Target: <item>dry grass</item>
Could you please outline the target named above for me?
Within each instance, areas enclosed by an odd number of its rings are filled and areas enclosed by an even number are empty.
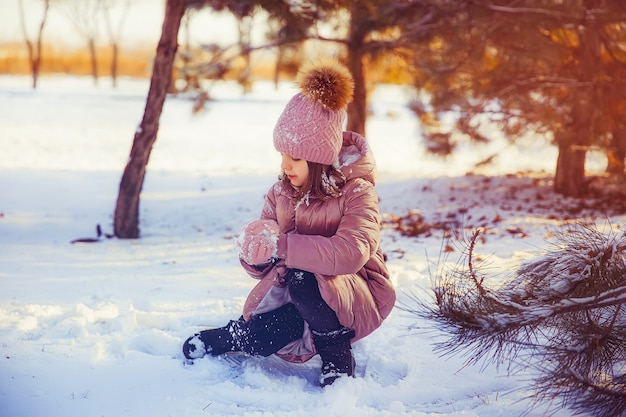
[[[40,74],[52,74],[91,75],[91,68],[90,59],[87,48],[70,48],[53,44],[44,44]],[[146,45],[131,47],[121,47],[118,58],[118,76],[150,78],[151,65],[155,46]],[[409,82],[409,72],[405,63],[396,57],[391,56],[372,62],[366,63],[369,80],[375,83],[405,84]],[[0,43],[0,74],[15,74],[26,75],[30,74],[30,67],[27,48],[24,42],[14,42],[12,43]],[[274,73],[274,62],[266,56],[253,59],[253,79],[273,79]],[[111,70],[112,51],[109,46],[103,45],[97,48],[98,75],[103,77],[110,76]],[[283,72],[280,79],[290,79],[294,74],[287,74]],[[225,78],[236,78],[236,74],[229,73]]]
[[[63,73],[77,75],[91,75],[91,67],[89,55],[86,49],[56,47],[52,45],[45,45],[42,52],[41,74]],[[153,50],[147,47],[137,47],[133,48],[121,48],[118,58],[118,76],[149,77]],[[8,43],[0,44],[0,74],[30,74],[27,46],[24,43]],[[111,70],[112,50],[108,47],[101,46],[97,49],[98,71],[99,76],[110,76]]]

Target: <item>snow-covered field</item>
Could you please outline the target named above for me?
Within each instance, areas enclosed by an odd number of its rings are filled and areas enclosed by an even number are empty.
[[[514,416],[528,410],[532,374],[510,376],[491,367],[465,366],[463,357],[439,357],[432,345],[446,336],[398,308],[378,331],[354,345],[359,378],[342,380],[324,390],[316,386],[319,359],[293,366],[274,358],[248,359],[239,366],[221,358],[207,358],[185,366],[180,349],[182,341],[195,330],[222,325],[240,314],[244,298],[254,283],[239,266],[233,239],[244,223],[258,217],[264,194],[277,176],[280,160],[270,140],[274,122],[294,89],[288,84],[275,91],[270,85],[257,84],[253,93],[243,97],[236,85],[220,84],[212,92],[215,99],[202,114],[191,114],[192,102],[170,97],[166,103],[158,137],[151,159],[141,199],[140,240],[105,239],[98,243],[70,244],[75,238],[94,237],[97,223],[109,234],[118,186],[136,128],[142,116],[148,85],[146,80],[123,80],[115,91],[103,79],[96,88],[89,78],[42,77],[38,91],[31,90],[26,77],[0,77],[0,417],[239,416]],[[409,94],[401,88],[383,87],[374,93],[367,135],[378,161],[380,205],[386,221],[417,208],[430,221],[450,219],[455,212],[464,224],[488,224],[485,245],[478,250],[490,254],[492,266],[510,273],[518,262],[546,248],[545,235],[559,223],[542,215],[554,204],[563,204],[563,199],[550,194],[549,178],[527,179],[500,175],[525,170],[552,172],[557,153],[549,146],[530,143],[514,149],[501,142],[479,150],[466,149],[447,161],[424,156],[415,120],[405,107]],[[443,242],[441,233],[413,238],[401,236],[387,223],[383,243],[400,302],[410,303],[410,296],[428,297],[432,272]],[[494,164],[477,175],[465,176],[475,163],[498,151]],[[543,209],[532,210],[534,195],[544,193]],[[601,168],[603,161],[591,159],[589,166]],[[527,415],[539,417],[546,409],[535,409]],[[570,412],[561,409],[556,416],[570,416]]]

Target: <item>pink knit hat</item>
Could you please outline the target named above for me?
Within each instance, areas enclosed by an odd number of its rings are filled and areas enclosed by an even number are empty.
[[[278,120],[273,133],[275,147],[279,152],[284,153],[296,158],[327,165],[331,165],[336,161],[343,142],[343,124],[346,117],[346,106],[353,98],[354,81],[349,71],[335,60],[309,64],[302,67],[298,73],[296,80],[301,91],[289,101]]]

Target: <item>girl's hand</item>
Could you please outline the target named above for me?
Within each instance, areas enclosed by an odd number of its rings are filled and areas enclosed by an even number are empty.
[[[240,235],[235,243],[239,251],[239,256],[242,260],[251,265],[258,265],[267,263],[276,258],[279,233],[279,227],[276,221],[263,219],[261,220],[256,220],[244,226]]]

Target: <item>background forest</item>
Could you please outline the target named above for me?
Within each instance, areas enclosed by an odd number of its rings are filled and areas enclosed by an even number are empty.
[[[321,56],[334,55],[346,64],[356,80],[355,99],[348,109],[348,129],[365,134],[375,105],[372,95],[381,86],[393,84],[409,91],[406,105],[420,128],[415,137],[430,154],[452,159],[457,152],[503,140],[511,144],[548,143],[555,149],[550,195],[563,197],[563,206],[551,198],[556,212],[594,210],[596,219],[623,214],[626,206],[624,192],[626,80],[626,4],[620,0],[454,0],[356,1],[299,0],[272,1],[168,0],[161,3],[163,13],[152,46],[134,44],[125,38],[129,16],[140,0],[16,0],[20,37],[1,44],[0,74],[29,74],[32,90],[39,90],[43,74],[88,75],[96,86],[106,76],[115,90],[121,77],[139,77],[151,80],[143,117],[134,137],[132,151],[120,183],[111,237],[139,238],[139,199],[166,98],[190,101],[190,113],[201,113],[209,106],[222,82],[236,83],[243,97],[253,93],[256,83],[271,82],[277,91],[281,82],[291,80],[302,61]],[[465,256],[451,272],[434,272],[435,305],[428,305],[419,300],[405,310],[436,323],[453,337],[439,347],[444,351],[470,350],[471,363],[490,356],[495,364],[514,360],[521,347],[530,351],[532,366],[544,375],[537,380],[539,402],[561,397],[564,405],[596,415],[618,416],[626,413],[624,316],[622,305],[626,292],[621,281],[624,269],[622,234],[600,233],[587,223],[568,229],[553,252],[520,268],[512,279],[491,289],[476,267],[475,245],[481,240],[480,229],[463,237],[472,224],[429,223],[414,211],[393,218],[397,233],[415,237],[437,230],[460,239]],[[48,36],[47,25],[52,16],[72,29],[79,46],[66,49]],[[589,176],[587,165],[591,154],[604,160],[603,173]],[[494,163],[501,156],[495,151],[474,164],[481,167]],[[540,206],[546,194],[537,192],[530,201]],[[225,30],[224,21],[232,25],[232,31]],[[206,20],[207,14],[221,19]]]

